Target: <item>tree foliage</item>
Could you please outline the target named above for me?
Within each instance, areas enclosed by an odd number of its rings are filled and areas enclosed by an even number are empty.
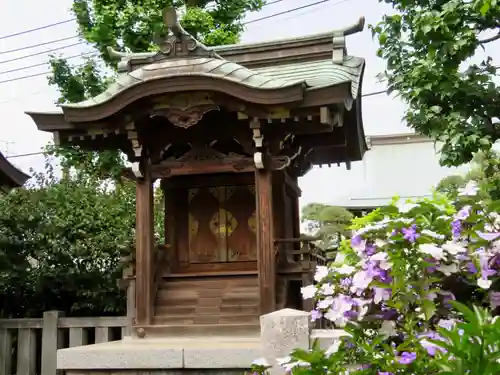
[[[122,277],[123,259],[134,247],[135,207],[134,184],[120,178],[125,159],[118,151],[92,152],[74,147],[61,147],[47,146],[47,154],[58,157],[63,171],[63,178],[56,178],[50,165],[45,174],[37,174],[33,185],[23,190],[15,190],[0,200],[0,315],[8,317],[40,316],[44,310],[55,309],[74,315],[124,314],[124,296],[116,281]],[[172,5],[183,10],[182,22],[184,27],[207,45],[236,43],[243,28],[242,20],[246,12],[260,9],[263,4],[261,0],[188,0],[184,1],[148,0],[138,2],[127,0],[74,0],[73,11],[78,22],[80,37],[97,49],[97,57],[87,57],[82,65],[72,66],[63,58],[53,57],[51,61],[53,76],[49,78],[49,83],[56,86],[61,94],[58,103],[77,102],[95,96],[104,91],[113,78],[116,61],[111,60],[106,50],[108,46],[121,50],[128,49],[135,52],[150,51],[156,49],[155,38],[166,33],[161,16],[163,7]],[[157,189],[155,193],[155,238],[161,242],[163,235],[163,198]]]
[[[46,175],[36,175],[36,185],[26,189],[15,189],[0,201],[0,299],[2,303],[0,310],[3,316],[39,316],[44,310],[55,309],[79,315],[122,314],[124,307],[123,293],[117,289],[117,281],[121,276],[121,258],[131,251],[134,226],[133,215],[135,203],[131,194],[132,185],[120,185],[111,189],[97,180],[56,179],[49,171]]]
[[[117,287],[117,282],[122,276],[123,267],[128,265],[123,259],[129,256],[134,247],[135,207],[135,184],[128,182],[117,184],[111,182],[105,183],[98,179],[69,176],[58,180],[54,175],[49,163],[45,174],[36,174],[32,185],[25,189],[14,189],[0,200],[0,317],[40,317],[45,310],[60,310],[69,315],[86,316],[123,314],[125,306],[124,292]],[[156,238],[162,237],[162,196],[156,195]]]
[[[348,229],[354,216],[351,212],[342,207],[338,207],[319,203],[310,203],[303,207],[302,212],[302,222],[307,223],[308,229],[311,232],[321,237],[321,246],[326,249],[336,248],[343,237],[348,235],[349,231]]]
[[[492,146],[500,137],[500,127],[498,121],[500,114],[500,100],[496,66],[491,57],[487,57],[475,64],[472,58],[486,47],[500,38],[500,1],[494,0],[383,0],[394,7],[394,14],[386,15],[372,30],[380,45],[378,55],[386,60],[386,70],[384,75],[388,83],[389,91],[396,91],[409,106],[404,116],[408,125],[417,131],[443,143],[441,163],[447,166],[456,166],[470,161],[477,151],[489,152]]]
[[[482,188],[482,198],[500,200],[500,153],[492,150],[492,151],[485,153],[480,152],[475,155],[472,161],[470,170],[465,175],[452,175],[444,178],[436,185],[436,190],[440,192],[450,194],[452,195],[457,192],[458,188],[468,181],[476,180]]]
[[[238,43],[243,27],[242,20],[247,12],[260,10],[264,4],[263,0],[144,0],[140,2],[128,0],[74,0],[72,9],[78,23],[79,36],[97,51],[97,56],[88,56],[81,66],[72,66],[64,58],[53,56],[50,62],[53,70],[53,76],[49,78],[49,83],[56,86],[61,95],[57,103],[76,102],[95,96],[104,91],[109,83],[113,79],[117,61],[109,56],[107,47],[135,52],[153,51],[157,49],[156,40],[167,33],[162,18],[162,10],[168,6],[175,6],[182,14],[181,23],[185,29],[209,46]],[[84,165],[92,173],[96,173],[100,176],[116,177],[123,166],[124,160],[117,150],[98,153],[90,153],[77,147],[58,148],[52,151],[60,157],[66,165],[75,166],[81,169]]]

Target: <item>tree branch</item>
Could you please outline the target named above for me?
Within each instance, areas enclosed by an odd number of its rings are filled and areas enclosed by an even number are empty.
[[[481,44],[486,44],[494,41],[500,39],[500,32],[498,32],[495,36],[488,38],[480,40],[477,41]]]

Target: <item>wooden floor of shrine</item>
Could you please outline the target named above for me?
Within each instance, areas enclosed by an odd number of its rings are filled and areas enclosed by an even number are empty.
[[[260,307],[259,290],[257,273],[241,275],[219,276],[164,277],[159,283],[156,296],[154,312],[153,327],[162,328],[170,333],[182,333],[184,329],[203,332],[211,327],[218,329],[220,334],[226,327],[228,331],[256,332],[260,331]],[[283,277],[277,279],[276,292],[276,309],[286,308],[289,291],[289,281]]]

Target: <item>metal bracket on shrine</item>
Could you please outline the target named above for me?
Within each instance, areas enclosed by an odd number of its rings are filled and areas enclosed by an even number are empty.
[[[254,118],[250,123],[250,127],[253,133],[253,139],[255,146],[257,150],[261,150],[263,146],[263,135],[261,131],[260,122],[258,118]],[[265,169],[264,162],[264,157],[262,151],[256,151],[254,154],[254,164],[257,169]]]
[[[131,163],[131,169],[133,173],[136,178],[144,178],[144,175],[141,169],[140,161],[142,154],[143,146],[139,143],[137,133],[136,131],[130,131],[130,130],[126,133],[128,133],[128,138],[131,142],[134,153],[135,160]]]

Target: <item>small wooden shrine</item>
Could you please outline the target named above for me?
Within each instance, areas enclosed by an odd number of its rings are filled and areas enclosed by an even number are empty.
[[[259,315],[286,307],[303,308],[300,293],[301,284],[310,282],[315,265],[324,261],[318,249],[300,235],[298,178],[316,164],[347,163],[361,159],[366,149],[361,116],[361,86],[365,59],[347,55],[345,37],[363,29],[363,19],[353,26],[330,33],[249,45],[238,45],[209,48],[196,40],[179,25],[175,11],[169,7],[163,14],[170,35],[159,43],[159,52],[126,53],[108,49],[111,55],[119,59],[117,79],[100,95],[79,103],[61,105],[62,113],[29,113],[40,130],[52,132],[57,145],[76,145],[91,150],[119,149],[128,156],[137,185],[136,206],[136,244],[134,281],[135,285],[135,330],[140,337],[179,327],[212,327],[238,329],[259,327]],[[154,244],[153,223],[153,182],[160,180],[165,198],[165,244]],[[334,181],[317,181],[330,184],[335,189]]]
[[[3,192],[7,192],[14,188],[22,187],[30,177],[30,176],[24,173],[9,162],[5,156],[0,152],[0,190]]]

